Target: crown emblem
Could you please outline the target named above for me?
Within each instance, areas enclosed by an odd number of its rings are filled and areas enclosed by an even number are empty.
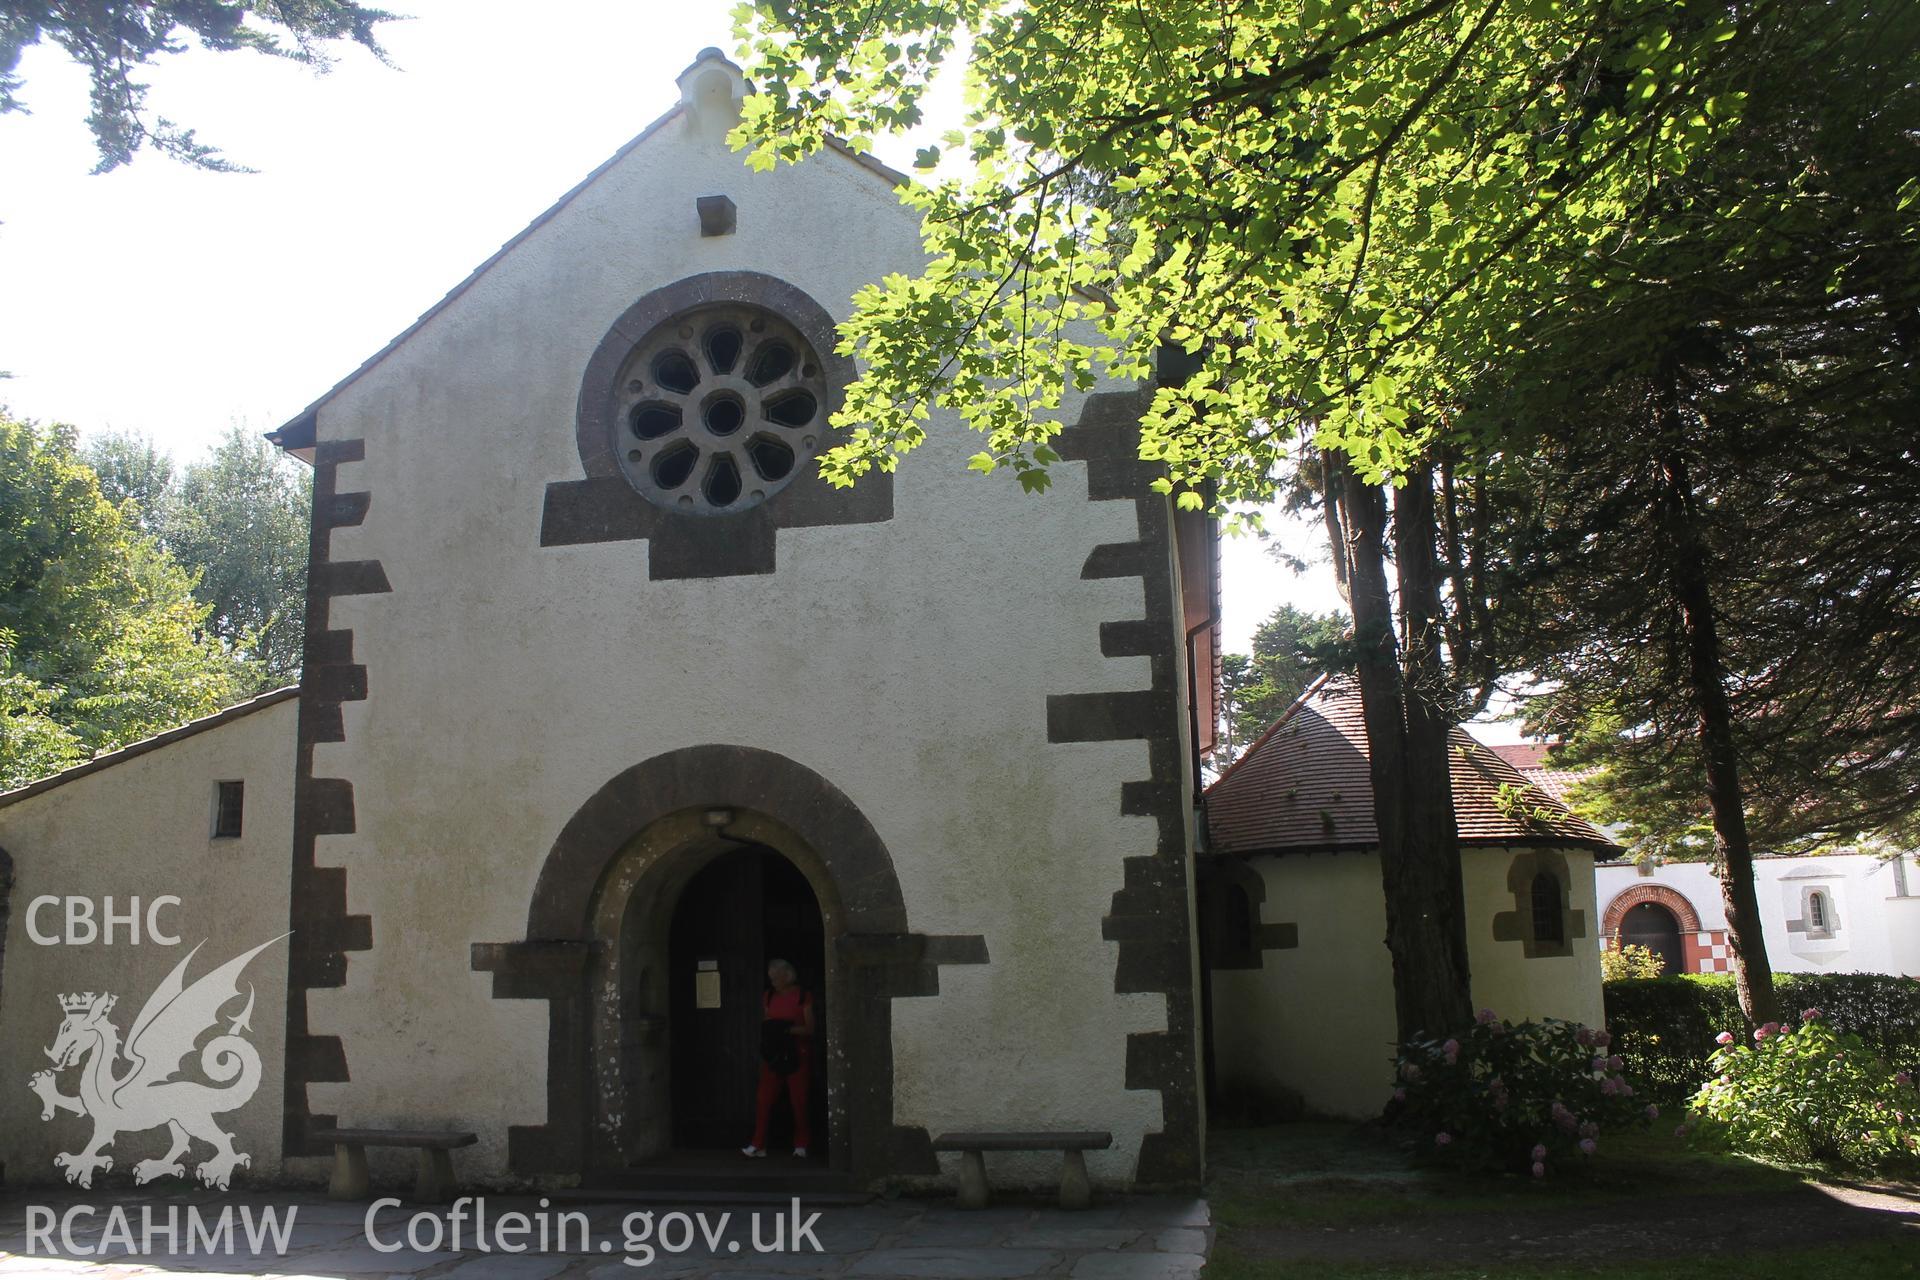
[[[63,1011],[69,1014],[86,1012],[92,1009],[97,994],[90,992],[68,994],[60,996],[60,1003]],[[102,1014],[110,1012],[118,998],[108,994],[104,999],[101,1009]]]

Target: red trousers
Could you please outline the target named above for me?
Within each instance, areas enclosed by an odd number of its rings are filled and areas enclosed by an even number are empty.
[[[803,1051],[794,1074],[784,1077],[776,1073],[765,1063],[761,1064],[756,1096],[756,1122],[751,1145],[764,1149],[766,1145],[770,1118],[784,1086],[789,1098],[793,1116],[794,1146],[811,1147],[809,1105],[811,1070],[810,1055]]]

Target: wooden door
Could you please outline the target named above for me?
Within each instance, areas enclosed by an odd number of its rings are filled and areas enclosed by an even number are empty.
[[[1645,902],[1631,907],[1622,918],[1620,933],[1623,945],[1642,946],[1662,958],[1664,975],[1675,975],[1682,971],[1683,952],[1678,921],[1671,911],[1657,903]]]
[[[674,1147],[681,1149],[722,1149],[741,1146],[751,1137],[768,962],[777,956],[792,963],[816,1004],[815,1078],[810,1103],[817,1154],[825,1157],[825,1082],[817,1065],[825,1061],[824,930],[818,903],[804,875],[781,855],[759,847],[742,847],[718,856],[687,883],[673,917],[669,940],[671,1079]],[[775,1149],[792,1141],[785,1106],[777,1108],[770,1140]]]
[[[670,986],[671,1090],[675,1147],[685,1149],[738,1147],[750,1138],[754,1087],[757,1078],[764,965],[761,923],[761,856],[757,850],[742,849],[719,856],[687,884],[673,919],[670,942]]]

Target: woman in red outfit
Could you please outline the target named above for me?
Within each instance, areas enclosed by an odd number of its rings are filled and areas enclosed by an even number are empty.
[[[768,963],[769,990],[764,997],[763,1050],[756,1100],[756,1123],[752,1141],[741,1150],[748,1157],[765,1157],[770,1115],[783,1089],[788,1095],[792,1111],[796,1158],[806,1158],[810,1144],[809,1099],[811,1076],[811,1045],[815,1027],[813,1002],[809,993],[797,983],[797,972],[789,962],[777,959]],[[783,1034],[791,1037],[790,1050],[785,1052],[777,1037]]]

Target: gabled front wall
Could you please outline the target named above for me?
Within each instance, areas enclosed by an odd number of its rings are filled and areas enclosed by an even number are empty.
[[[542,546],[547,486],[582,478],[574,430],[582,373],[612,323],[638,298],[700,273],[750,271],[776,277],[842,317],[856,288],[921,261],[916,230],[886,179],[835,153],[766,175],[674,116],[317,414],[318,531],[293,921],[308,937],[293,980],[289,1139],[307,1122],[473,1128],[481,1141],[462,1166],[478,1178],[513,1176],[508,1130],[546,1121],[550,1006],[541,999],[499,999],[473,947],[524,940],[537,878],[569,819],[623,770],[668,753],[717,744],[778,754],[840,789],[889,849],[913,934],[982,939],[989,962],[941,966],[936,996],[893,1001],[894,1122],[908,1129],[1111,1128],[1116,1148],[1090,1158],[1096,1177],[1164,1181],[1198,1176],[1198,1132],[1178,653],[1165,508],[1116,483],[1090,501],[1088,464],[1065,463],[1044,499],[964,469],[979,441],[947,420],[893,478],[890,519],[777,531],[774,572],[659,578],[644,539]],[[693,200],[717,193],[738,204],[737,233],[703,239]]]

